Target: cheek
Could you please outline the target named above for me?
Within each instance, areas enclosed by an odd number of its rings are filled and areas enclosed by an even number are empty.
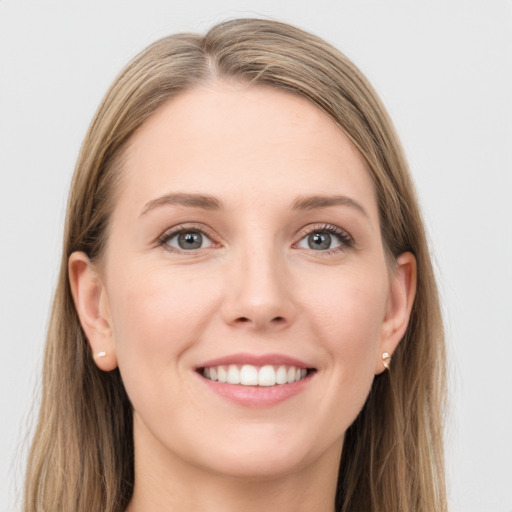
[[[198,283],[196,278],[183,271],[177,272],[170,268],[156,266],[152,268],[135,269],[127,274],[131,278],[125,278],[119,273],[113,273],[110,288],[113,292],[109,297],[113,322],[116,350],[120,367],[126,372],[136,365],[138,374],[145,368],[150,372],[159,367],[177,365],[179,361],[176,357],[195,343],[208,322],[219,300],[215,292],[218,288],[212,285],[206,286],[204,282]]]
[[[317,280],[317,292],[311,288],[305,292],[314,308],[313,315],[317,320],[318,328],[329,334],[329,339],[336,340],[343,344],[359,344],[361,339],[374,340],[379,337],[380,329],[385,316],[388,291],[387,281],[383,272],[370,272],[366,271],[354,272],[345,272],[341,271],[338,275],[332,276],[324,281],[323,286]]]
[[[332,279],[325,283],[325,293],[315,293],[312,300],[311,318],[326,350],[339,385],[347,389],[356,389],[360,384],[365,389],[370,385],[374,374],[375,362],[380,346],[382,326],[386,312],[388,293],[388,286],[385,272],[367,272],[340,274],[337,279]]]

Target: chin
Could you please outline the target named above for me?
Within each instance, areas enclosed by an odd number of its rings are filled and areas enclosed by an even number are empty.
[[[273,480],[283,478],[290,474],[300,471],[303,467],[307,466],[307,461],[303,461],[297,460],[297,456],[292,458],[287,455],[279,454],[271,457],[263,455],[260,453],[253,456],[235,457],[225,458],[220,465],[210,468],[218,474],[226,478],[253,482]]]
[[[271,440],[268,434],[261,434],[260,438],[255,438],[253,442],[231,443],[223,446],[217,445],[209,451],[208,459],[203,461],[212,471],[225,477],[249,481],[262,481],[272,479],[281,478],[301,470],[311,464],[320,454],[311,453],[304,449],[304,443],[295,443],[278,439]]]

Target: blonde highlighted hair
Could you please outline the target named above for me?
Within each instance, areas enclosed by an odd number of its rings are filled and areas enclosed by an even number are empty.
[[[441,512],[446,510],[442,436],[445,376],[443,328],[436,285],[424,229],[408,167],[391,122],[376,94],[359,70],[341,53],[319,38],[289,25],[269,20],[239,19],[215,25],[206,35],[180,34],[161,39],[144,50],[122,71],[108,91],[91,124],[79,155],[69,197],[61,267],[48,333],[43,372],[43,394],[38,424],[28,462],[25,491],[25,511],[124,511],[131,497],[134,481],[132,409],[118,371],[102,372],[95,365],[73,304],[67,270],[68,258],[73,251],[84,251],[93,260],[100,258],[108,236],[109,219],[115,204],[116,185],[123,166],[123,151],[135,131],[166,101],[188,89],[206,81],[228,79],[274,87],[305,97],[334,120],[366,159],[377,195],[382,237],[390,259],[408,250],[416,256],[418,277],[417,292],[407,331],[393,357],[391,371],[376,376],[365,406],[346,433],[338,479],[336,510],[342,512]]]

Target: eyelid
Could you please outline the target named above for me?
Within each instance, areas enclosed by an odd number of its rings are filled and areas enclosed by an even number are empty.
[[[354,239],[346,230],[332,224],[322,223],[309,225],[299,230],[297,234],[298,241],[294,243],[294,247],[306,237],[315,232],[326,232],[337,237],[340,242],[340,246],[322,251],[314,251],[320,254],[328,254],[336,252],[340,252],[354,246]]]
[[[213,247],[221,247],[220,243],[216,241],[216,237],[205,225],[194,223],[181,223],[177,225],[167,229],[160,235],[158,237],[155,243],[170,252],[184,254],[192,254]],[[207,247],[189,250],[182,250],[179,248],[169,245],[168,241],[183,232],[186,232],[191,231],[199,232],[211,242],[211,246]]]

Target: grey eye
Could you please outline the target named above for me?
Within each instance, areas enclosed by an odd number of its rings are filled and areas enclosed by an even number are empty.
[[[199,249],[210,246],[212,242],[207,236],[199,231],[191,231],[182,231],[172,236],[168,239],[166,243],[170,246],[185,251],[190,250],[194,250]]]
[[[342,243],[339,236],[333,235],[326,231],[313,231],[298,242],[298,247],[302,248],[311,249],[317,251],[323,251],[340,247]]]
[[[331,244],[331,235],[327,233],[311,233],[307,238],[309,247],[314,250],[322,250],[329,249]]]

